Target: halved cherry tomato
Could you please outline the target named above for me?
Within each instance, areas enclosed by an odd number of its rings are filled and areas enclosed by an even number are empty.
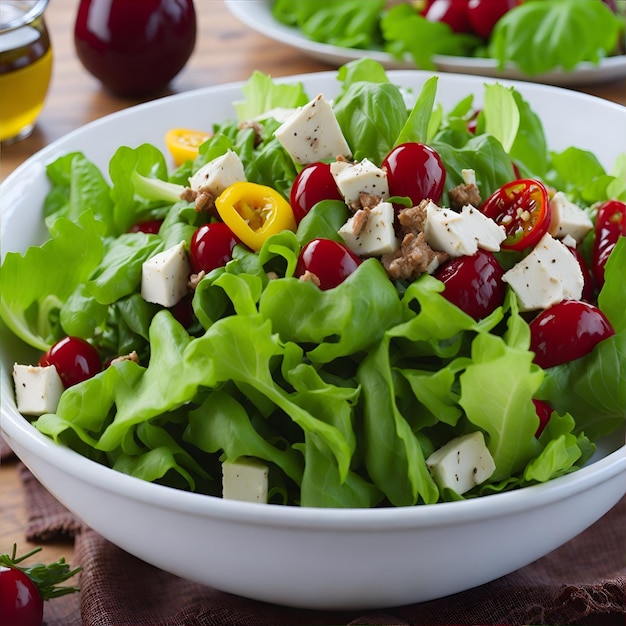
[[[174,128],[166,132],[165,139],[166,145],[171,154],[176,166],[179,166],[186,161],[195,159],[198,155],[198,150],[201,144],[210,138],[211,134],[204,131],[181,128]]]
[[[604,270],[607,261],[620,236],[626,236],[626,203],[616,200],[609,200],[601,204],[597,210],[595,225],[595,236],[592,255],[592,269],[597,289],[601,289],[604,283]]]
[[[551,213],[547,190],[541,182],[531,179],[519,179],[510,182],[497,189],[491,196],[484,201],[480,208],[482,212],[504,228],[507,236],[500,246],[504,249],[515,250],[522,250],[534,246],[549,229],[551,218]]]

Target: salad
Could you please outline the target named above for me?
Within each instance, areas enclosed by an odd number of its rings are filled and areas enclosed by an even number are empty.
[[[321,3],[315,0],[271,0],[272,14],[279,22],[296,28],[310,40],[345,48],[383,51],[400,60],[410,57],[419,69],[435,69],[433,57],[439,55],[496,59],[500,70],[512,62],[525,74],[532,76],[555,70],[571,71],[582,62],[596,63],[608,56],[624,54],[625,4],[614,0],[405,0],[336,0],[331,3]]]
[[[339,69],[340,94],[331,102],[297,84],[280,84],[258,71],[251,76],[235,106],[238,118],[215,124],[193,158],[171,171],[166,156],[153,145],[121,146],[110,160],[108,178],[80,153],[65,154],[46,166],[51,188],[43,207],[49,240],[22,253],[7,253],[0,268],[2,320],[15,335],[43,353],[38,364],[15,364],[16,394],[35,376],[46,400],[53,385],[62,386],[55,405],[32,412],[36,429],[93,460],[143,479],[220,497],[229,476],[248,472],[270,503],[323,507],[406,506],[481,496],[543,482],[577,469],[591,457],[597,439],[622,427],[626,413],[626,297],[621,270],[626,262],[626,158],[609,174],[591,153],[572,147],[560,153],[549,152],[540,120],[514,88],[488,84],[480,111],[470,95],[448,111],[435,104],[438,77],[432,76],[416,94],[391,83],[382,66],[364,59]],[[548,283],[562,295],[535,302],[513,278],[549,238],[565,255],[564,272]],[[425,268],[413,263],[410,275],[390,272],[406,241],[422,240],[413,220],[421,210],[421,222],[440,227],[420,250],[433,253]],[[469,483],[458,489],[450,481],[450,453],[468,458]],[[313,107],[324,112],[327,122],[291,145]],[[568,233],[551,236],[546,228],[566,228],[566,219],[544,221],[557,202],[571,208]],[[350,153],[307,163],[324,144]],[[479,227],[468,236],[465,225],[448,241],[462,216]],[[591,291],[582,292],[586,266],[596,269]],[[470,194],[477,206],[459,200],[459,192]],[[415,184],[405,188],[407,162]],[[380,190],[381,176],[390,183],[386,194]],[[485,208],[495,205],[501,209],[489,217]]]

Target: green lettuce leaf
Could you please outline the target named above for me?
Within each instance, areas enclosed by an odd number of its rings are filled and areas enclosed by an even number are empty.
[[[620,33],[624,27],[623,23],[606,4],[598,0],[555,0],[545,1],[531,0],[516,7],[507,13],[498,21],[490,38],[488,54],[497,60],[502,69],[507,62],[513,62],[525,73],[533,75],[559,68],[569,72],[583,61],[597,62],[615,50]]]

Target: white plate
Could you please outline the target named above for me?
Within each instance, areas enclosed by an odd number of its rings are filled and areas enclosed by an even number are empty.
[[[522,567],[558,547],[594,523],[626,493],[626,449],[623,432],[603,443],[591,464],[581,470],[542,485],[473,500],[414,507],[377,509],[316,509],[236,502],[186,492],[141,481],[93,462],[43,436],[16,411],[10,370],[14,361],[29,362],[33,355],[14,339],[1,336],[1,424],[5,437],[16,453],[55,496],[100,534],[126,551],[158,567],[224,591],[278,604],[317,609],[369,609],[431,600],[485,583]],[[119,144],[134,146],[147,141],[164,148],[162,137],[169,128],[182,124],[201,129],[235,114],[231,103],[242,98],[241,83],[208,88],[164,98],[108,116],[73,132],[32,156],[0,185],[3,204],[1,239],[2,253],[42,242],[41,204],[48,188],[44,168],[46,163],[67,151],[80,150],[103,169]],[[608,101],[552,87],[518,82],[517,87],[545,122],[550,147],[558,151],[573,144],[594,151],[607,167],[626,146],[626,109]],[[484,79],[446,74],[439,77],[438,100],[447,108],[472,92],[480,105]],[[310,94],[323,93],[332,99],[339,89],[335,71],[280,79],[302,82]],[[395,82],[418,90],[431,73],[395,70],[388,75]]]
[[[273,16],[271,10],[271,0],[224,0],[232,14],[249,27],[270,38],[298,49],[312,57],[332,65],[338,66],[352,60],[367,57],[376,60],[389,69],[415,69],[415,64],[409,59],[402,61],[385,52],[374,50],[361,50],[341,47],[313,41],[304,36],[299,30],[280,23]],[[590,84],[608,82],[626,77],[626,55],[619,55],[603,59],[597,64],[586,62],[580,63],[574,70],[567,72],[557,70],[531,76],[522,73],[513,64],[509,64],[503,71],[498,68],[495,60],[482,58],[435,55],[433,59],[439,71],[527,81],[561,86]]]

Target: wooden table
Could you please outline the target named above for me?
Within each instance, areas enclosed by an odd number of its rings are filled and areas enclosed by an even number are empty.
[[[93,77],[86,72],[76,57],[73,42],[73,20],[79,0],[52,0],[45,15],[54,51],[54,66],[51,87],[43,110],[33,134],[22,142],[2,148],[0,163],[0,180],[4,178],[33,153],[72,130],[102,116],[141,102],[141,100],[117,98],[104,91]],[[326,65],[250,30],[233,18],[221,0],[197,0],[196,4],[199,22],[197,46],[187,66],[172,83],[170,93],[180,92],[221,83],[247,79],[255,68],[274,77],[331,69]],[[26,520],[21,483],[18,475],[16,461],[2,463],[0,470],[0,552],[9,552],[14,542],[23,553],[33,547],[24,538]],[[622,80],[613,83],[583,87],[579,90],[626,105],[626,81]],[[72,565],[73,552],[71,544],[45,544],[37,559],[43,561],[53,561],[63,556]]]

